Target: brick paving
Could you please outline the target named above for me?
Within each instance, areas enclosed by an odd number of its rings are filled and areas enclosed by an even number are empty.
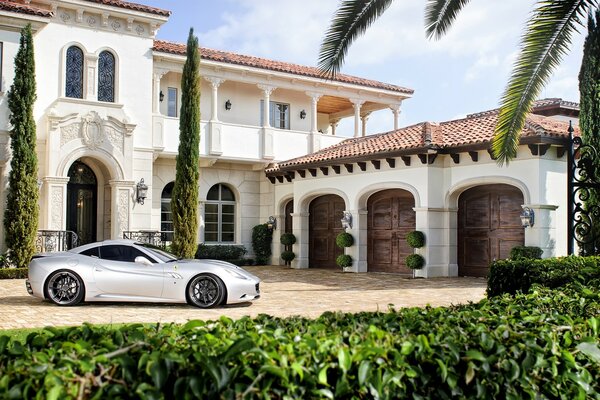
[[[357,312],[362,311],[386,311],[391,304],[396,308],[414,306],[442,306],[480,301],[485,295],[486,280],[481,278],[457,278],[409,279],[391,274],[373,273],[359,274],[317,269],[295,270],[278,266],[258,266],[245,268],[262,279],[261,298],[253,302],[205,310],[182,304],[171,305],[139,303],[86,303],[73,307],[59,307],[31,296],[26,292],[24,280],[0,280],[0,329],[79,325],[84,322],[99,324],[140,322],[186,322],[193,319],[214,320],[223,315],[234,318],[264,314],[282,317],[296,315],[316,317],[327,311]]]

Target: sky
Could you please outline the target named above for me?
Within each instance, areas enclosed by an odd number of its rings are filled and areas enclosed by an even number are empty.
[[[535,2],[531,0],[472,0],[459,15],[450,31],[440,40],[430,40],[425,37],[424,18],[425,0],[395,0],[381,18],[374,23],[368,31],[351,46],[341,72],[410,88],[415,91],[413,97],[403,101],[399,126],[406,126],[424,121],[441,122],[464,117],[468,114],[497,108],[519,50],[519,40]],[[221,50],[316,67],[320,44],[338,4],[338,0],[137,0],[137,2],[173,11],[169,21],[160,28],[156,38],[183,43],[187,40],[189,29],[193,27],[201,46]],[[578,78],[586,29],[583,25],[573,37],[570,51],[553,75],[539,98],[558,97],[568,101],[579,101]],[[367,128],[368,134],[392,130],[393,116],[390,110],[381,110],[370,115]],[[351,119],[346,119],[337,130],[342,135],[351,136],[353,132]]]

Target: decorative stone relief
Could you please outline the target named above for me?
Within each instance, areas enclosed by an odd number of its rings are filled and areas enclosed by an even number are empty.
[[[118,198],[118,219],[119,233],[119,237],[122,237],[122,233],[128,230],[129,222],[128,217],[129,219],[129,191],[127,190],[119,189]]]
[[[122,153],[124,152],[124,134],[113,127],[109,126],[105,126],[104,131],[109,141],[113,146]]]
[[[74,123],[60,128],[61,138],[60,142],[61,148],[65,144],[73,140],[77,139],[81,137],[80,135],[81,131],[79,123]]]
[[[105,135],[103,131],[102,120],[96,112],[92,111],[86,116],[82,118],[82,130],[83,142],[91,149],[96,149],[102,145],[104,141]]]
[[[70,14],[66,13],[67,12],[62,12],[60,15],[60,19],[65,23],[67,23],[71,18]]]
[[[93,26],[95,25],[97,21],[95,17],[93,16],[89,16],[87,19],[87,21],[88,25]]]
[[[138,35],[142,35],[145,31],[144,27],[143,26],[138,24],[135,29],[135,31],[136,31]]]
[[[114,31],[118,31],[121,27],[121,23],[120,22],[116,20],[112,20],[111,24],[110,25]]]
[[[56,230],[61,230],[63,217],[62,215],[63,211],[63,188],[61,187],[53,186],[51,189],[51,195],[50,193],[51,201],[51,229]]]

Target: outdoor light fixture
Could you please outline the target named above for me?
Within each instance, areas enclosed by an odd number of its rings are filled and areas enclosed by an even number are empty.
[[[225,103],[225,109],[227,110],[231,110],[232,104],[230,100],[228,99]]]
[[[164,98],[164,92],[163,94],[162,89],[159,94],[159,101],[162,102],[163,102]]]
[[[146,198],[147,198],[148,186],[144,183],[144,179],[142,177],[141,179],[136,185],[137,202],[142,205],[143,205]]]
[[[302,110],[301,110],[299,115],[300,117],[300,119],[305,119],[307,114],[306,115],[306,111],[304,109]]]
[[[342,211],[343,216],[342,216],[341,220],[342,228],[345,229],[352,229],[352,216],[351,212],[347,211]]]
[[[275,217],[273,216],[269,216],[267,222],[267,228],[272,231],[272,230],[276,229],[277,222]]]
[[[535,215],[534,211],[530,208],[523,205],[523,209],[520,215],[520,219],[521,221],[522,227],[531,227],[534,225]]]

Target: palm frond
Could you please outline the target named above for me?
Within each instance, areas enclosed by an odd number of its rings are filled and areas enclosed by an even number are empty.
[[[499,117],[493,142],[493,151],[499,165],[507,164],[512,159],[516,157],[521,131],[533,103],[564,56],[568,52],[573,32],[578,31],[578,26],[582,26],[588,11],[592,7],[597,6],[597,0],[539,0],[521,39],[521,50],[506,88],[502,97]]]
[[[437,40],[444,35],[453,23],[459,13],[470,0],[428,0],[425,11],[425,25],[427,37],[431,39],[432,37]]]
[[[321,45],[319,53],[318,68],[326,75],[332,77],[339,72],[343,63],[350,45],[376,20],[380,17],[389,6],[393,0],[343,0],[334,15],[330,26],[326,33]]]

